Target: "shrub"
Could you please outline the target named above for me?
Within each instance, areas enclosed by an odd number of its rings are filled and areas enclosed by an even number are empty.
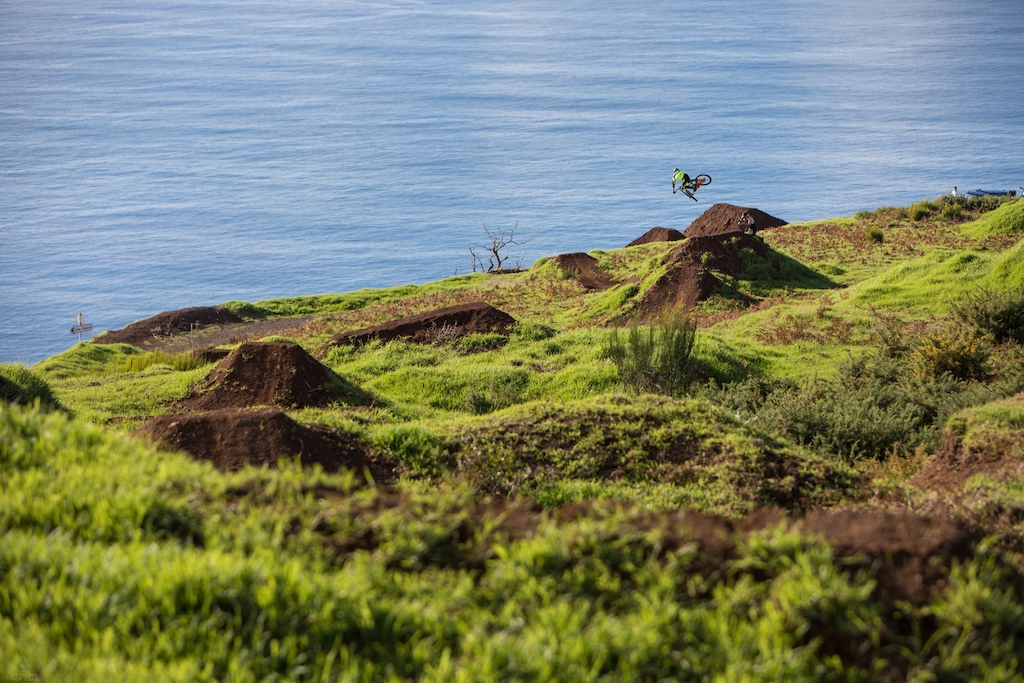
[[[614,363],[624,388],[635,393],[658,393],[672,396],[682,393],[688,386],[692,378],[693,368],[693,350],[696,340],[696,323],[692,318],[678,316],[645,328],[634,325],[623,340],[617,329],[613,331],[603,350],[606,357]]]
[[[867,235],[869,239],[877,243],[883,242],[884,238],[884,233],[882,229],[877,226],[871,226],[867,231]]]
[[[909,360],[911,348],[920,348],[926,343],[910,341],[851,361],[841,366],[836,377],[808,381],[800,385],[790,381],[753,378],[719,387],[712,385],[702,391],[704,396],[742,420],[753,423],[774,434],[791,438],[820,452],[851,461],[869,458],[883,459],[894,453],[908,453],[922,445],[933,451],[938,448],[948,418],[962,409],[1015,395],[1024,389],[1024,363],[1011,363],[999,369],[999,376],[988,382],[965,381],[948,372],[923,376]]]
[[[946,373],[959,380],[967,381],[987,379],[991,374],[989,364],[991,349],[983,339],[961,333],[941,332],[930,335],[926,335],[911,353],[911,361],[918,378],[939,377]]]
[[[1017,288],[1001,292],[980,288],[975,292],[966,294],[960,301],[950,301],[950,306],[955,316],[964,323],[973,326],[982,333],[991,335],[997,343],[1012,341],[1024,344],[1024,287]]]
[[[963,213],[963,204],[950,202],[945,204],[942,210],[941,215],[945,218],[952,220],[956,220],[962,217]]]
[[[931,215],[934,207],[930,201],[923,201],[911,205],[910,210],[910,216],[915,221],[919,221]]]

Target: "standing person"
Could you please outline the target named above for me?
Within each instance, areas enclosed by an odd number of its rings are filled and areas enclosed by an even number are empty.
[[[952,194],[953,197],[958,197],[959,195],[958,190],[956,186],[954,186],[951,194]]]

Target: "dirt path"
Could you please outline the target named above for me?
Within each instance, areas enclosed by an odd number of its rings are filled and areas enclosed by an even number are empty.
[[[168,352],[199,351],[222,345],[260,339],[271,335],[290,336],[317,318],[313,316],[278,318],[266,320],[245,321],[222,309],[211,307],[205,307],[166,312],[131,324],[123,329],[109,332],[94,339],[98,344],[127,343],[148,351],[160,350]]]

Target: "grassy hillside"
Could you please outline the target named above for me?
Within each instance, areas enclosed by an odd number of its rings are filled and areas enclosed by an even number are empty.
[[[735,233],[540,260],[526,271],[456,277],[421,286],[224,305],[247,322],[154,338],[142,346],[86,342],[32,367],[0,365],[0,662],[3,675],[62,680],[1008,680],[1024,676],[1024,404],[1024,200],[944,198],[845,218]],[[302,375],[302,367],[263,367],[238,343],[272,324],[270,342],[297,344],[331,373],[330,401],[279,405],[307,449],[326,437],[349,444],[344,465],[303,464],[297,444],[276,464],[228,470],[130,433],[158,416],[190,415],[199,393],[213,406],[220,387],[244,397],[256,381],[280,382]],[[338,334],[481,301],[516,318],[513,327],[461,333],[453,324],[434,324],[416,338],[341,344]],[[217,411],[191,439],[234,450],[219,462],[245,463],[248,451]]]

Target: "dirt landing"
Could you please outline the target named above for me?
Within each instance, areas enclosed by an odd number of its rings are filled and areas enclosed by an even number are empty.
[[[680,231],[673,229],[661,227],[655,227],[645,233],[645,234],[629,243],[626,247],[631,247],[649,243],[677,241],[684,239],[684,235]]]
[[[581,252],[558,255],[554,259],[555,263],[565,272],[572,275],[584,288],[590,291],[603,291],[617,284],[608,273],[598,267],[597,259]]]
[[[352,435],[320,425],[305,426],[296,422],[277,408],[266,408],[257,410],[223,410],[208,412],[157,416],[132,433],[136,436],[143,437],[167,449],[182,450],[198,459],[209,461],[219,469],[226,471],[238,470],[248,465],[275,465],[279,458],[299,456],[302,465],[320,464],[327,472],[349,467],[358,471],[368,470],[376,482],[385,483],[395,480],[395,464],[373,455]]]
[[[159,339],[181,334],[208,327],[242,322],[242,319],[230,311],[217,307],[195,307],[161,313],[149,318],[135,322],[120,330],[111,331],[95,339],[94,342],[104,344],[125,343],[140,347],[144,347]]]
[[[213,347],[225,344],[232,344],[274,335],[288,335],[299,330],[315,319],[311,316],[277,318],[262,320],[244,320],[228,310],[217,307],[195,307],[166,312],[131,324],[121,330],[107,332],[93,339],[93,343],[104,344],[125,343],[149,351],[160,350],[170,352],[191,352],[211,360],[218,360],[225,354]]]
[[[783,226],[788,223],[755,208],[741,207],[723,203],[714,205],[702,214],[687,227],[683,237],[690,238],[704,236],[716,236],[740,233],[750,229],[745,227],[751,223],[756,231]],[[744,216],[749,216],[748,222],[744,220]]]
[[[234,350],[213,369],[203,382],[195,387],[192,395],[180,404],[186,410],[209,410],[260,406],[307,407],[324,406],[338,399],[328,387],[333,386],[340,388],[344,381],[296,344],[277,343],[246,342]]]
[[[485,333],[492,332],[507,333],[517,322],[514,318],[484,302],[475,302],[435,310],[403,318],[370,328],[342,333],[334,336],[321,348],[322,354],[332,347],[345,344],[358,346],[375,339],[386,341],[404,339],[418,343],[433,343],[439,340],[450,340],[472,333]]]

